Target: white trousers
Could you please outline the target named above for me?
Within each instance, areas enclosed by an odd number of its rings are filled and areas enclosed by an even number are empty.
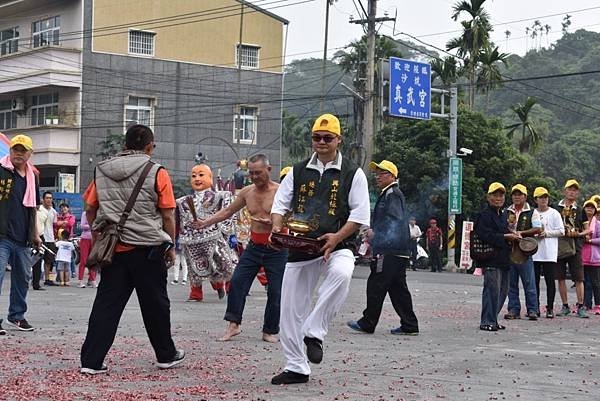
[[[305,336],[311,337],[323,340],[328,331],[329,323],[341,308],[348,294],[354,267],[354,256],[348,248],[332,252],[327,263],[322,257],[308,261],[287,263],[284,273],[281,292],[280,339],[286,360],[285,370],[291,371],[307,375],[311,373],[308,363],[303,340]],[[312,295],[322,273],[324,276],[322,283],[318,289],[316,303],[311,312]]]
[[[181,251],[176,251],[176,256],[173,268],[173,280],[179,280],[179,271],[181,265],[181,280],[186,282],[188,275],[188,267],[187,262],[184,256]]]

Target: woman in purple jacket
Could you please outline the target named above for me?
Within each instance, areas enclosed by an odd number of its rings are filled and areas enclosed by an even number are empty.
[[[584,297],[586,301],[586,306],[597,315],[600,315],[600,223],[596,216],[598,206],[594,200],[589,200],[584,203],[584,210],[588,220],[584,224],[585,232],[589,232],[585,237],[584,244],[582,248],[582,260],[584,267],[586,282],[588,281],[591,285],[591,292],[588,293],[588,287],[586,287],[586,293]],[[592,295],[596,306],[592,308]]]

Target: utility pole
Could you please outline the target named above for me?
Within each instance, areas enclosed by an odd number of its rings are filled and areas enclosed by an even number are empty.
[[[450,105],[449,128],[449,150],[448,155],[449,159],[458,157],[457,148],[457,126],[458,122],[457,109],[457,88],[455,84],[452,84],[450,91]],[[456,233],[456,226],[455,219],[456,215],[449,213],[448,216],[448,236],[447,253],[448,259],[446,269],[448,271],[456,272],[457,268],[455,261]],[[448,199],[450,211],[450,196]],[[450,168],[450,161],[449,163],[449,170]]]
[[[329,14],[330,5],[333,3],[333,0],[325,0],[326,2],[325,24],[324,43],[324,47],[322,64],[321,81],[321,92],[320,109],[320,113],[322,114],[324,113],[325,91],[325,82],[326,68],[327,58],[328,36]]]
[[[242,48],[243,36],[244,14],[244,2],[241,2],[240,19],[239,40],[237,52],[238,86],[238,99],[242,98],[241,97],[242,67]],[[240,138],[243,129],[242,125],[241,114],[241,108],[240,104],[237,105],[236,132],[235,138],[236,144],[236,150],[239,155],[240,153]]]
[[[376,26],[377,22],[394,21],[396,19],[387,17],[376,18],[377,8],[377,0],[368,0],[368,13],[366,19],[352,20],[349,22],[363,25],[367,24],[367,67],[366,86],[364,96],[365,100],[364,102],[363,141],[362,141],[365,152],[365,165],[371,161],[373,152],[374,124],[374,93],[376,46]]]

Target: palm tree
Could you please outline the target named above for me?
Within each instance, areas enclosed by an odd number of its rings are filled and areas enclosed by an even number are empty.
[[[357,77],[366,77],[367,42],[367,36],[365,35],[359,40],[351,42],[347,47],[349,51],[341,51],[335,54],[333,58],[345,72],[355,73]],[[378,66],[377,61],[391,57],[402,57],[398,43],[393,39],[384,35],[377,35],[375,45],[375,65]],[[357,79],[354,85],[356,89],[360,91],[364,89],[364,80]]]
[[[469,96],[469,105],[472,109],[474,102],[475,90],[476,70],[479,54],[482,49],[489,45],[489,34],[493,29],[490,20],[490,16],[483,7],[483,3],[487,0],[464,0],[454,4],[452,18],[456,21],[461,14],[466,13],[470,16],[470,20],[462,21],[461,23],[463,31],[461,36],[450,40],[446,46],[448,50],[456,50],[459,57],[462,58],[468,57],[470,61],[467,71],[470,85]]]
[[[489,92],[500,85],[499,81],[503,78],[499,68],[500,63],[506,65],[509,54],[499,52],[498,46],[492,49],[489,45],[481,51],[479,55],[480,67],[478,71],[477,82],[477,89],[486,95],[486,103],[489,107]]]
[[[308,149],[310,149],[310,126],[307,130],[307,124],[301,124],[297,116],[284,110],[282,118],[282,147],[287,150],[287,158],[288,164],[292,164],[301,160],[308,155]]]
[[[432,76],[432,82],[439,79],[444,86],[450,86],[450,84],[456,82],[457,74],[457,63],[455,58],[451,56],[446,56],[443,60],[439,59],[435,59],[431,64]]]
[[[511,107],[519,119],[519,122],[506,127],[505,128],[509,130],[507,134],[509,138],[513,138],[515,132],[519,129],[521,129],[521,138],[518,145],[521,153],[527,153],[535,151],[539,146],[543,139],[530,115],[531,110],[537,103],[536,97],[528,97],[524,104],[519,103]]]

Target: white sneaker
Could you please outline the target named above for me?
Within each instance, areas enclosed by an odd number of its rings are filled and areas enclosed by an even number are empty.
[[[86,288],[86,286],[84,282],[85,281],[80,281],[79,288]]]
[[[157,367],[160,369],[169,369],[181,363],[185,357],[185,352],[182,350],[177,350],[175,355],[171,361],[167,362],[157,362]]]
[[[187,280],[183,280],[181,283],[181,285],[187,285]]]
[[[84,367],[80,368],[80,373],[90,375],[94,375],[107,373],[108,369],[107,365],[103,363],[100,369],[86,368]]]
[[[178,280],[175,280],[171,281],[171,284],[174,285],[178,284]]]

